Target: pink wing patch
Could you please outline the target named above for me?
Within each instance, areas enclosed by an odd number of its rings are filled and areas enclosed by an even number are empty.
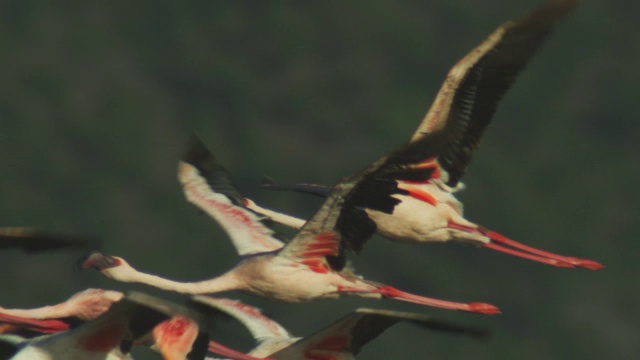
[[[416,199],[427,203],[433,206],[437,206],[437,200],[431,195],[427,192],[423,190],[413,186],[403,181],[399,181],[398,188],[409,192],[409,196]]]
[[[81,338],[76,345],[78,349],[86,350],[91,352],[106,353],[110,351],[120,344],[124,335],[126,328],[125,324],[119,321],[117,322],[113,322],[106,324],[95,331],[90,332],[88,335]]]
[[[437,161],[437,157],[432,157],[426,159],[419,163],[410,166],[410,168],[417,169],[427,170],[428,169],[432,169],[431,178],[432,179],[437,179],[441,178],[441,168]]]
[[[318,234],[305,241],[302,241],[298,244],[291,244],[293,248],[287,248],[287,253],[291,254],[299,262],[307,266],[308,268],[317,273],[327,273],[331,271],[330,267],[326,261],[325,256],[339,256],[340,238],[338,234],[332,231]]]
[[[348,334],[340,334],[338,335],[332,335],[323,339],[318,343],[311,346],[304,351],[304,355],[305,359],[314,360],[334,360],[338,358],[337,355],[348,350],[351,338]]]

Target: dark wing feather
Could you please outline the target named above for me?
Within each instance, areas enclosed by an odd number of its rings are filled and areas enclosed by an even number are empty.
[[[344,209],[344,201],[345,195],[349,192],[352,187],[351,183],[343,182],[334,187],[332,192],[319,209],[303,226],[296,234],[289,243],[287,243],[278,256],[295,256],[295,254],[303,251],[317,241],[318,237],[325,237],[331,234],[340,244],[336,253],[324,257],[330,268],[336,271],[342,270],[346,264],[346,258],[344,252],[344,235],[341,233],[336,233],[336,225],[341,214],[341,210]]]
[[[550,32],[554,24],[576,6],[578,0],[551,0],[522,20],[503,24],[482,43],[463,58],[450,71],[432,106],[414,134],[410,143],[373,163],[365,170],[345,178],[335,186],[320,210],[304,227],[308,230],[312,229],[317,233],[337,230],[351,250],[359,252],[364,244],[376,231],[376,224],[369,219],[364,209],[371,209],[391,214],[399,201],[391,195],[409,193],[397,187],[397,181],[426,182],[439,177],[449,186],[453,188],[458,184],[463,175],[482,134],[491,120],[500,100]],[[273,185],[268,187],[321,194],[307,184],[281,186]],[[304,236],[305,232],[300,231],[299,236]]]
[[[12,342],[11,339],[0,337],[0,359],[9,359],[13,357],[19,350],[21,345],[20,342]]]
[[[304,355],[323,354],[349,353],[356,355],[360,352],[361,348],[381,334],[387,329],[398,322],[405,321],[416,324],[431,330],[458,333],[474,336],[483,335],[480,331],[467,327],[435,320],[429,316],[412,313],[362,308],[347,315],[321,330],[269,356],[275,359],[286,359],[303,358]]]
[[[460,181],[482,134],[491,120],[501,99],[551,31],[555,23],[577,6],[578,0],[557,0],[548,2],[521,20],[503,24],[482,43],[451,69],[435,101],[414,135],[412,139],[413,144],[402,149],[389,158],[386,164],[396,166],[411,163],[435,156],[440,164],[449,174],[447,185],[454,186]],[[443,133],[434,138],[436,132]]]
[[[244,197],[237,190],[228,172],[217,160],[197,136],[192,135],[186,152],[183,156],[182,161],[195,167],[206,180],[210,188],[217,193],[223,194],[228,198],[236,205],[243,206]]]

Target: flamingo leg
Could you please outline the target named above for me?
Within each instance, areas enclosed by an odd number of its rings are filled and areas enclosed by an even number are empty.
[[[565,262],[574,265],[574,266],[591,270],[600,270],[604,268],[604,266],[598,262],[586,259],[582,259],[573,257],[568,257],[555,254],[534,248],[517,242],[507,238],[499,233],[491,231],[486,231],[485,234],[494,241],[515,248],[534,254],[556,260]]]
[[[449,228],[471,233],[479,234],[489,238],[492,241],[481,246],[487,248],[519,257],[553,266],[569,268],[579,267],[591,270],[599,270],[605,268],[600,263],[590,260],[564,256],[537,249],[512,240],[496,232],[481,228],[476,229],[460,225],[453,223],[449,223]],[[508,248],[500,245],[504,245],[513,248],[513,249]],[[520,251],[514,249],[519,249]]]
[[[385,298],[393,299],[428,306],[445,309],[469,312],[490,315],[501,314],[500,310],[495,306],[485,303],[460,303],[442,300],[434,299],[413,294],[402,291],[390,286],[376,286],[376,290],[365,289],[354,287],[339,287],[337,292],[344,293],[367,293],[378,294]]]
[[[552,266],[563,268],[575,268],[575,266],[567,262],[556,260],[521,252],[505,247],[492,243],[482,244],[483,247],[514,256],[538,262],[546,264]]]
[[[69,325],[63,321],[55,320],[40,320],[27,318],[6,314],[0,313],[0,323],[4,323],[28,329],[33,331],[42,333],[47,334],[60,332],[65,331],[69,329]]]

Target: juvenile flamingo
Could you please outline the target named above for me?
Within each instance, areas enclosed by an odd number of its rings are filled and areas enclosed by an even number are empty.
[[[431,107],[411,138],[410,143],[376,161],[364,170],[343,179],[332,188],[309,184],[283,185],[266,185],[274,189],[303,191],[328,196],[333,206],[329,211],[337,214],[334,229],[340,233],[347,246],[356,253],[360,252],[365,242],[376,232],[394,241],[416,243],[457,241],[470,243],[511,255],[557,267],[599,270],[604,267],[596,261],[558,255],[518,243],[502,235],[464,219],[462,205],[453,194],[464,187],[461,181],[482,134],[494,115],[499,101],[507,91],[556,23],[576,6],[578,0],[552,0],[519,21],[510,21],[499,27],[484,41],[459,61],[449,72]],[[247,207],[285,225],[300,228],[304,221],[263,208],[249,201]]]
[[[217,220],[229,235],[239,254],[243,258],[238,265],[222,275],[212,279],[198,282],[179,282],[140,272],[129,265],[124,259],[96,252],[87,257],[81,267],[98,269],[103,275],[118,281],[142,283],[171,291],[192,294],[209,294],[236,290],[285,302],[296,303],[325,298],[337,298],[343,295],[351,295],[374,298],[387,298],[446,309],[496,315],[500,311],[494,306],[482,303],[465,304],[433,299],[404,292],[386,285],[365,280],[355,275],[349,267],[336,268],[331,266],[327,260],[327,256],[339,257],[340,236],[325,225],[338,215],[328,210],[332,208],[331,198],[302,228],[286,246],[275,237],[272,230],[254,213],[243,206],[244,198],[233,186],[230,176],[198,139],[194,139],[192,146],[179,166],[179,179],[188,200]]]

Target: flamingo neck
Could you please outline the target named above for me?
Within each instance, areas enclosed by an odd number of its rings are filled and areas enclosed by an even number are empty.
[[[279,224],[292,228],[296,229],[300,229],[304,225],[306,221],[298,218],[268,209],[261,207],[251,200],[245,198],[245,206],[250,209],[260,214],[269,217],[273,221]]]
[[[60,304],[31,309],[7,309],[0,307],[0,312],[6,314],[25,318],[34,319],[50,319],[70,317],[75,315],[72,310],[63,303]]]
[[[171,280],[154,275],[140,272],[132,268],[125,276],[109,276],[118,281],[136,283],[140,283],[166,290],[180,293],[191,294],[209,294],[242,289],[242,284],[237,279],[232,270],[222,275],[212,279],[195,282],[182,282]]]

